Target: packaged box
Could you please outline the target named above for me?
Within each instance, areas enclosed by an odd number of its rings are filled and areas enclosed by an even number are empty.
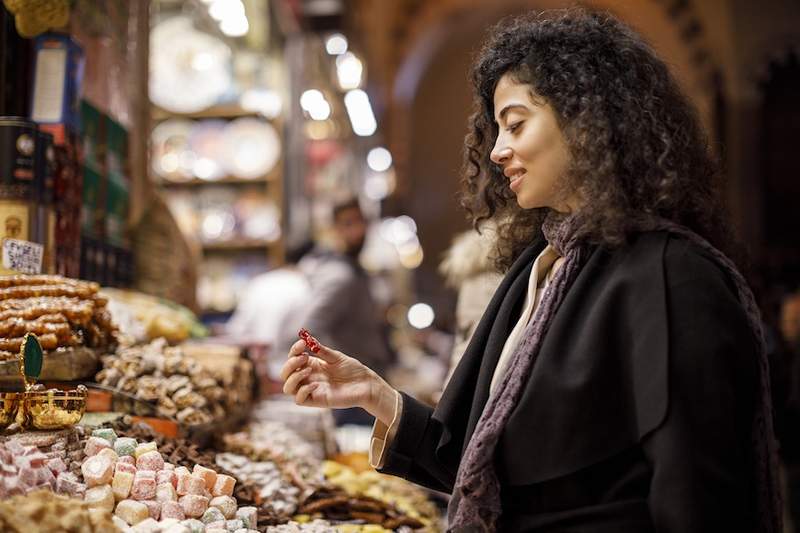
[[[80,127],[80,114],[79,109],[84,67],[84,53],[79,44],[68,35],[48,33],[37,37],[34,42],[34,75],[31,108],[31,120],[45,126],[46,131],[54,134],[56,143],[60,145],[64,142],[67,131],[78,131]]]

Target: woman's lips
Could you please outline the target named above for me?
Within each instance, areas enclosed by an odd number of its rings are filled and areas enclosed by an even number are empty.
[[[509,186],[513,192],[517,193],[522,181],[526,175],[526,172],[517,176],[513,179],[511,181]]]

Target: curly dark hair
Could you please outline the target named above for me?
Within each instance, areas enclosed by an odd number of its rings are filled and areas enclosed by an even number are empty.
[[[530,84],[533,98],[541,98],[552,106],[570,153],[570,165],[561,183],[561,194],[576,190],[584,200],[579,234],[591,243],[614,247],[624,243],[632,233],[646,228],[648,219],[658,216],[685,225],[728,254],[732,252],[732,240],[719,193],[720,172],[696,112],[664,64],[640,36],[611,15],[574,8],[507,18],[492,28],[475,61],[471,75],[474,92],[474,106],[465,143],[462,203],[478,229],[490,218],[498,224],[495,264],[499,270],[506,270],[538,233],[549,208],[520,209],[501,168],[490,160],[490,152],[498,134],[493,101],[495,87],[502,76],[508,72],[516,82]]]

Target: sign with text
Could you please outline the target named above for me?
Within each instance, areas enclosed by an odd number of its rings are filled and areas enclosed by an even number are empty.
[[[37,274],[41,273],[44,249],[43,245],[27,241],[7,238],[3,240],[2,249],[2,263],[5,268],[25,274]]]

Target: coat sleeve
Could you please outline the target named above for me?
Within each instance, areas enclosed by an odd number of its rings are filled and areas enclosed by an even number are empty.
[[[437,456],[436,451],[444,427],[433,416],[432,408],[403,393],[402,412],[396,435],[386,452],[385,462],[381,472],[398,476],[431,489],[448,493],[452,492],[456,472]]]
[[[752,531],[755,514],[753,448],[751,441],[753,413],[757,383],[757,345],[743,309],[726,274],[710,259],[684,241],[671,241],[665,256],[665,279],[669,332],[669,407],[664,422],[643,440],[644,450],[653,472],[648,503],[657,533],[685,533],[715,531]]]

